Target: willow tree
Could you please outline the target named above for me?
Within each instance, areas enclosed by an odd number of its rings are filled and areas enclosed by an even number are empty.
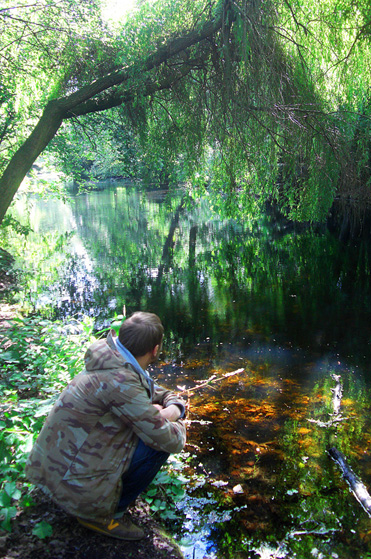
[[[72,6],[77,20],[91,24],[90,16],[79,10],[80,3],[66,0],[51,5],[37,1],[32,5],[8,6],[0,11],[4,30],[11,24],[15,24],[16,29],[4,34],[3,61],[7,70],[4,81],[3,122],[3,137],[8,143],[9,160],[0,179],[0,220],[3,218],[20,184],[36,159],[56,134],[64,120],[109,109],[115,106],[132,102],[136,97],[147,96],[171,86],[187,74],[197,62],[187,54],[191,46],[205,41],[222,27],[223,15],[227,11],[229,2],[221,3],[217,12],[213,13],[213,5],[204,15],[201,2],[188,3],[189,17],[185,18],[185,27],[177,33],[173,18],[170,25],[153,25],[160,14],[154,10],[151,15],[143,9],[135,24],[134,38],[130,26],[123,31],[124,39],[116,41],[116,53],[112,54],[102,39],[97,49],[98,41],[82,36],[74,29],[60,29],[55,23],[56,15],[67,17]],[[48,72],[52,73],[51,86],[40,92],[37,104],[30,103],[25,112],[35,113],[44,104],[42,113],[30,134],[23,142],[22,134],[15,131],[16,143],[21,143],[17,150],[13,150],[10,129],[12,118],[20,108],[9,109],[14,94],[10,85],[13,79],[8,58],[13,56],[13,45],[26,50],[27,63],[16,67],[28,75],[27,64],[32,61],[33,48],[45,63],[42,79],[33,75],[33,84],[38,83],[39,90],[47,84]],[[174,2],[170,9],[177,8],[174,17],[186,3]],[[26,16],[18,15],[21,10],[26,10]],[[35,70],[39,72],[41,64],[37,64]],[[128,48],[121,52],[124,42]],[[102,25],[98,25],[99,31],[104,32]],[[54,61],[55,51],[59,56]],[[53,64],[59,65],[54,71]],[[162,34],[157,33],[160,26]]]
[[[58,132],[63,133],[63,124],[72,120],[83,126],[86,116],[108,111],[134,129],[144,149],[166,154],[169,159],[180,161],[193,185],[210,183],[216,191],[224,193],[223,204],[233,208],[246,206],[268,197],[277,200],[288,214],[304,219],[324,218],[345,177],[352,175],[354,185],[369,180],[368,170],[362,174],[354,161],[364,161],[367,154],[367,120],[357,121],[363,113],[367,116],[367,87],[354,83],[354,70],[361,72],[365,84],[369,83],[368,68],[360,67],[368,55],[369,11],[360,0],[337,11],[339,2],[327,0],[318,5],[309,0],[163,0],[140,2],[140,7],[115,36],[110,35],[99,18],[97,4],[63,0],[52,4],[37,0],[30,11],[29,5],[13,7],[9,5],[0,11],[7,32],[1,39],[5,45],[1,51],[6,70],[2,75],[2,139],[5,146],[3,172],[0,182],[0,221],[5,214],[21,182],[39,155]],[[23,60],[16,60],[18,76],[9,68],[14,59],[14,44],[23,52]],[[24,107],[13,101],[18,87]],[[33,93],[26,102],[29,82]]]

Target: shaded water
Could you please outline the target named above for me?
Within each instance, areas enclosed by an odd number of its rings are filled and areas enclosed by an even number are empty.
[[[241,368],[245,371],[194,393],[190,398],[188,451],[193,457],[194,471],[208,475],[208,482],[201,488],[189,487],[189,497],[183,505],[184,517],[179,528],[187,557],[199,559],[209,557],[371,557],[371,527],[369,518],[357,503],[326,453],[327,444],[337,444],[366,485],[371,486],[370,438],[370,316],[371,304],[369,248],[365,243],[344,246],[324,228],[317,230],[293,226],[273,214],[230,221],[213,212],[208,198],[187,206],[176,193],[169,199],[162,193],[141,194],[122,188],[73,197],[67,203],[19,200],[17,212],[28,215],[34,231],[26,247],[35,268],[35,277],[29,280],[28,293],[30,306],[48,305],[50,316],[63,317],[89,315],[95,317],[99,329],[125,304],[128,312],[147,309],[160,315],[167,331],[163,354],[153,373],[162,384],[172,388],[189,388],[210,377]],[[333,372],[340,374],[344,385],[342,412],[347,419],[330,432],[308,419],[327,421],[332,410]]]

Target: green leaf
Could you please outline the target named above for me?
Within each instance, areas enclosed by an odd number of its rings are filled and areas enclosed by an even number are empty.
[[[0,359],[8,363],[19,363],[19,358],[18,360],[11,350],[3,353],[0,353]]]
[[[48,523],[44,521],[40,521],[42,522],[37,523],[33,529],[32,534],[37,536],[38,538],[43,539],[44,539],[51,536],[53,532],[52,526]]]
[[[5,491],[1,491],[0,494],[0,507],[7,507],[9,506],[11,502],[11,498]]]
[[[166,508],[166,504],[165,502],[160,500],[161,499],[156,499],[154,503],[151,508],[154,510],[165,510]]]
[[[35,503],[31,495],[27,494],[29,495],[25,495],[21,502],[21,506],[24,507],[28,507],[34,505]]]
[[[193,546],[195,542],[194,541],[191,537],[187,536],[180,540],[179,544],[184,547],[188,547]]]
[[[21,496],[21,492],[16,486],[16,482],[9,482],[4,485],[4,490],[7,495],[13,499],[14,499],[18,500]]]
[[[178,516],[174,511],[170,510],[166,510],[162,512],[161,513],[161,518],[166,519],[173,520],[178,518]]]
[[[180,498],[184,497],[185,493],[184,489],[183,488],[174,486],[172,489],[172,492],[175,497]]]
[[[167,484],[172,482],[172,480],[168,473],[166,472],[161,472],[159,473],[158,473],[155,479],[156,479],[156,483],[163,484]]]
[[[54,404],[54,401],[50,402],[49,400],[48,403],[41,405],[34,414],[34,418],[35,416],[36,418],[48,415]]]
[[[11,519],[15,517],[17,512],[17,511],[16,507],[6,507],[8,508],[4,508],[0,509],[0,516],[3,516],[4,518],[0,525],[3,529],[9,532],[11,531]]]

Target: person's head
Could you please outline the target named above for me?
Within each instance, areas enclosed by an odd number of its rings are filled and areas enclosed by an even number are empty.
[[[119,340],[132,354],[136,358],[146,355],[148,352],[152,352],[157,346],[161,346],[164,330],[163,326],[159,317],[155,314],[147,312],[135,312],[128,318],[122,324],[119,331]]]

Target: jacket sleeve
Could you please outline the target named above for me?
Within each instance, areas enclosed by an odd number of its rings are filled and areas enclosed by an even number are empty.
[[[185,415],[186,408],[185,407],[185,401],[173,392],[165,389],[155,384],[155,392],[153,396],[152,403],[155,404],[160,404],[164,407],[168,407],[169,405],[173,404],[177,405],[180,409],[182,413],[180,414],[182,419]]]
[[[130,426],[139,438],[147,445],[158,450],[170,453],[176,453],[182,450],[186,441],[186,432],[184,423],[181,419],[175,422],[171,422],[164,418],[160,413],[153,405],[147,392],[139,378],[136,374],[130,374],[130,383],[126,375],[119,373],[113,373],[110,385],[110,389],[104,397],[112,412],[122,420],[125,424]],[[175,396],[169,391],[165,391],[162,400],[162,404],[166,408],[166,403],[170,395]]]

